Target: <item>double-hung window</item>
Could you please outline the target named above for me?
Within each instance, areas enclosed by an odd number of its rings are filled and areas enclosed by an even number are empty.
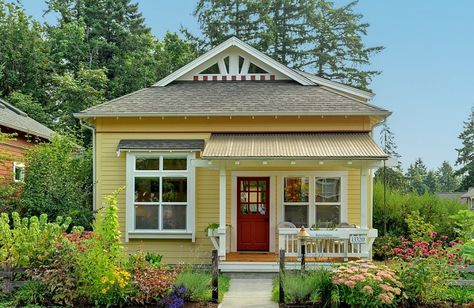
[[[322,225],[326,225],[337,224],[341,223],[341,178],[333,178],[315,177],[315,194],[316,220],[317,224]]]
[[[309,194],[309,177],[284,177],[284,197],[283,199],[285,215],[285,220],[291,222],[297,226],[308,226]]]
[[[194,220],[194,207],[193,203],[194,185],[194,171],[190,165],[190,159],[192,155],[165,154],[149,155],[129,154],[128,163],[132,166],[128,166],[127,185],[131,186],[127,191],[134,194],[126,197],[131,206],[128,206],[127,220],[128,231],[134,234],[184,234],[193,232]]]

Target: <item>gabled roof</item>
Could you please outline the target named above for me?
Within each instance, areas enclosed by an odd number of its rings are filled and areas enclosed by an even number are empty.
[[[287,67],[246,43],[235,37],[232,37],[181,68],[157,82],[154,86],[165,86],[174,81],[188,72],[207,61],[233,46],[234,46],[250,54],[254,57],[286,76],[302,85],[319,85],[334,89],[366,99],[373,98],[374,94],[317,76]]]
[[[92,107],[77,114],[76,117],[139,116],[194,116],[271,115],[369,115],[388,116],[390,112],[355,99],[335,92],[324,87],[312,86],[303,86],[293,81],[279,81],[253,82],[247,81],[213,82],[199,82],[187,81],[185,82],[174,82],[164,87],[149,87],[100,105]]]
[[[234,46],[248,53],[257,58],[264,63],[268,65],[299,83],[303,85],[315,85],[315,83],[295,71],[280,63],[235,37],[232,37],[189,63],[176,71],[157,82],[154,86],[165,86],[182,76],[196,67],[204,63],[229,48]]]
[[[471,188],[467,191],[469,192],[467,192],[460,197],[462,198],[468,198],[466,199],[474,198],[474,188]]]
[[[42,124],[31,118],[25,113],[12,105],[1,99],[0,100],[0,126],[4,126],[15,130],[23,132],[43,138],[50,140],[54,132],[50,129]]]
[[[289,68],[238,39],[233,37],[151,86],[88,109],[76,114],[78,118],[115,116],[120,117],[149,116],[164,116],[253,115],[362,115],[387,117],[391,112],[366,103],[374,94],[316,76]],[[254,69],[250,71],[249,66],[254,64]],[[257,74],[256,66],[262,70]]]

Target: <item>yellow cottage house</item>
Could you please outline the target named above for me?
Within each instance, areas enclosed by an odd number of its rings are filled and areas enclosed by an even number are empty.
[[[372,173],[388,156],[373,142],[373,129],[391,113],[368,103],[373,94],[286,67],[236,38],[231,38],[158,82],[152,86],[88,109],[76,114],[83,124],[93,130],[94,150],[95,203],[98,208],[104,197],[123,185],[127,188],[119,197],[121,234],[128,250],[153,251],[163,255],[166,263],[208,263],[212,249],[217,249],[222,271],[277,271],[276,255],[280,249],[285,249],[287,257],[299,257],[300,246],[297,234],[301,226],[307,227],[311,237],[307,240],[306,252],[308,257],[330,260],[354,258],[370,258],[372,244],[378,232],[372,228]]]

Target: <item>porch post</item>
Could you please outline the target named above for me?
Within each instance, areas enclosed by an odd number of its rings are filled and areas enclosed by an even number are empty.
[[[218,230],[219,238],[219,249],[218,254],[221,259],[225,259],[226,253],[226,171],[224,167],[221,167],[219,175],[219,226]]]
[[[360,226],[363,230],[368,228],[368,196],[367,189],[368,191],[367,180],[367,169],[361,169],[360,174]]]

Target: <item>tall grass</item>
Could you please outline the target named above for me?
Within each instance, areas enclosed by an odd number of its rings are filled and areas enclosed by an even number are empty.
[[[331,296],[333,287],[331,279],[331,272],[324,269],[318,269],[318,270],[302,272],[288,272],[284,275],[283,280],[284,299],[285,303],[298,304],[305,304],[309,303],[318,304],[318,307],[329,307],[331,302]],[[274,301],[278,301],[279,293],[278,279],[275,279],[273,285],[272,298]]]
[[[178,274],[176,281],[176,286],[180,287],[184,287],[185,291],[185,295],[188,300],[195,301],[211,301],[212,297],[211,283],[212,277],[209,272],[202,271],[196,270],[188,269]],[[230,279],[226,276],[219,274],[218,285],[219,302],[221,302],[225,293],[229,290]]]

